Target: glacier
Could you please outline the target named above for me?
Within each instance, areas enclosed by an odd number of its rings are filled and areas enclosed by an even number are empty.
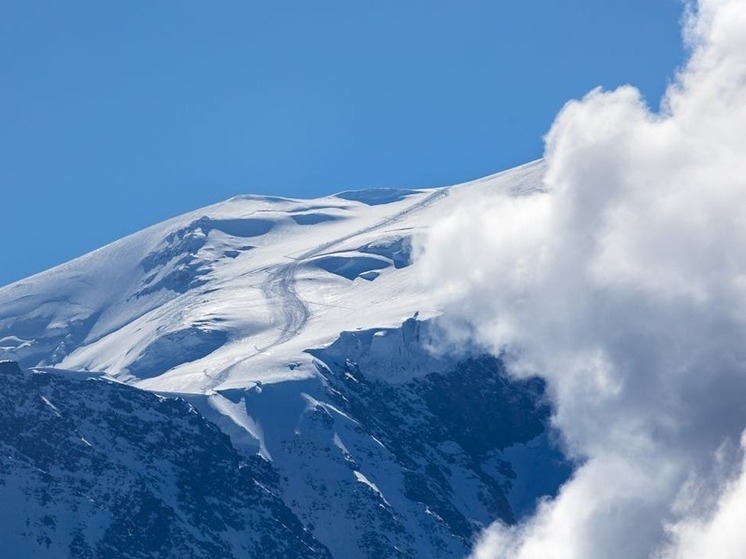
[[[496,191],[527,197],[542,188],[542,160],[469,183],[430,190],[372,189],[307,200],[245,195],[168,220],[62,265],[0,289],[0,360],[6,361],[2,396],[25,404],[20,408],[6,405],[2,446],[8,449],[0,467],[0,518],[9,519],[19,502],[25,529],[6,521],[3,538],[34,556],[176,557],[210,552],[215,557],[455,557],[467,555],[479,530],[498,518],[509,524],[532,511],[540,497],[553,494],[571,472],[550,425],[551,412],[540,379],[512,380],[500,358],[467,347],[460,352],[438,352],[435,327],[442,305],[418,280],[415,240],[461,201]],[[164,447],[120,440],[126,414],[108,418],[113,401],[128,409],[144,433],[172,433],[194,452],[221,446],[215,461],[231,464],[224,471],[210,462],[208,449],[191,471],[180,456],[160,458]],[[122,503],[135,503],[145,495],[170,538],[155,548],[155,535],[142,528],[139,543],[117,531],[154,520],[128,515]],[[200,472],[209,471],[217,490],[191,480],[202,503],[199,515],[189,497],[172,488]],[[260,500],[247,484],[241,506],[225,492],[225,484],[239,484],[235,475],[267,489]],[[139,493],[124,489],[104,499],[106,459],[119,464],[114,485],[144,488]],[[41,424],[51,426],[37,435],[40,452],[28,454],[23,438]],[[137,464],[153,462],[163,481],[155,484]],[[201,435],[179,435],[189,421],[200,421]],[[62,488],[51,497],[38,497],[52,484]],[[174,417],[161,417],[154,410],[168,407]],[[247,515],[230,525],[223,516]]]

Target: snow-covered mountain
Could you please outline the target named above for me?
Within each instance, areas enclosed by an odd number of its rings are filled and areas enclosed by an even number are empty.
[[[462,199],[500,188],[521,197],[540,189],[543,164],[538,162],[467,184],[433,190],[366,190],[311,200],[242,196],[161,223],[51,270],[0,289],[0,359],[19,362],[25,373],[8,364],[0,381],[6,402],[0,469],[0,514],[22,522],[5,524],[7,538],[42,556],[66,556],[74,538],[81,557],[111,556],[112,548],[123,557],[181,557],[211,551],[213,557],[274,556],[395,557],[454,557],[466,554],[478,529],[499,517],[508,523],[530,510],[539,496],[555,491],[570,470],[552,445],[542,382],[509,380],[499,358],[476,354],[436,355],[430,351],[432,320],[440,311],[439,301],[420,286],[411,241]],[[169,532],[158,549],[144,526]],[[135,515],[143,498],[162,516]],[[129,441],[123,425],[135,425],[140,437]],[[127,541],[122,523],[140,526]]]

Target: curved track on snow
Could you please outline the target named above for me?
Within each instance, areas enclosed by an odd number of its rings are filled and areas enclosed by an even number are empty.
[[[277,266],[270,270],[267,277],[261,286],[264,296],[272,307],[273,319],[278,328],[279,332],[275,340],[263,347],[257,349],[261,352],[265,351],[288,341],[301,332],[306,325],[310,317],[310,309],[297,293],[296,284],[296,274],[299,267],[309,259],[319,255],[331,248],[353,238],[391,225],[429,206],[438,200],[448,195],[448,189],[444,188],[436,191],[406,208],[372,225],[319,245],[303,253],[288,263]]]

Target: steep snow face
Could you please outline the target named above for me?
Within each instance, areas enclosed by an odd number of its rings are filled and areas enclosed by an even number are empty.
[[[25,366],[53,366],[76,370],[103,371],[118,379],[157,391],[199,394],[227,388],[306,378],[316,373],[307,349],[329,345],[343,331],[397,326],[417,312],[425,318],[438,313],[438,301],[419,287],[411,252],[412,239],[462,198],[478,196],[485,190],[506,189],[519,194],[539,188],[544,165],[538,162],[468,184],[433,190],[367,190],[312,200],[243,196],[164,222],[56,268],[0,289],[0,359],[13,359]]]

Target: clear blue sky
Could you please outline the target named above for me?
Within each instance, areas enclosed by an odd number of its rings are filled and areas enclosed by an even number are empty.
[[[219,1],[191,0],[115,2],[3,0],[0,4],[0,228],[3,243],[0,285],[56,265],[158,221],[241,193],[267,193],[297,197],[313,197],[351,188],[439,186],[475,178],[542,156],[542,137],[563,104],[599,85],[609,88],[629,82],[639,87],[653,107],[683,57],[678,23],[683,9],[678,0],[335,0]]]

